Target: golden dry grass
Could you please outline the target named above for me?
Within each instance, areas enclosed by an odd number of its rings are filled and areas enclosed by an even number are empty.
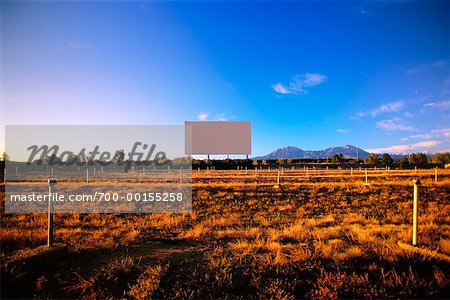
[[[419,246],[431,252],[427,254],[408,251],[399,246],[397,242],[410,243],[412,201],[411,172],[391,171],[388,175],[383,169],[371,174],[369,187],[362,184],[362,173],[354,172],[354,176],[336,171],[321,175],[310,170],[308,178],[300,171],[284,170],[280,189],[274,189],[274,172],[261,171],[255,176],[254,171],[214,171],[194,172],[193,185],[193,212],[181,214],[84,214],[68,213],[55,215],[55,241],[75,245],[79,251],[61,261],[49,261],[45,270],[32,265],[13,270],[6,264],[18,256],[18,250],[30,249],[46,243],[46,214],[1,214],[2,272],[2,296],[49,298],[123,298],[138,299],[161,298],[262,298],[283,299],[308,298],[446,298],[449,289],[450,265],[432,253],[450,254],[450,171],[442,175],[437,185],[433,181],[434,172],[419,170],[423,183],[420,194]],[[15,284],[25,287],[18,290]]]

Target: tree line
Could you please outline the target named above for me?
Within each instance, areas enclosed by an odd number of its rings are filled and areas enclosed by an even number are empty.
[[[412,153],[409,157],[405,157],[396,160],[386,153],[379,155],[375,153],[371,153],[370,155],[362,160],[357,160],[353,158],[346,158],[341,154],[335,154],[329,159],[291,159],[279,158],[275,160],[235,159],[212,160],[204,159],[193,159],[185,157],[177,158],[170,160],[164,157],[164,161],[152,162],[156,165],[166,164],[175,165],[184,165],[192,162],[192,168],[205,168],[213,166],[219,169],[226,169],[247,168],[277,166],[287,166],[303,164],[310,164],[314,163],[318,164],[337,165],[379,165],[395,167],[401,169],[417,166],[423,167],[429,164],[440,165],[450,164],[450,153],[443,153],[434,155],[430,158],[424,153]],[[126,161],[123,149],[116,152],[115,162],[122,163]],[[5,167],[5,163],[10,157],[4,152],[0,159],[0,168],[2,171]]]
[[[192,168],[205,168],[214,166],[217,169],[230,169],[245,168],[291,166],[306,164],[316,164],[333,166],[352,165],[369,165],[373,166],[379,165],[388,166],[401,169],[413,168],[415,166],[424,167],[428,165],[439,165],[442,167],[446,164],[450,164],[450,153],[437,154],[430,158],[424,153],[413,153],[408,157],[404,157],[400,159],[393,159],[390,155],[386,153],[380,155],[373,153],[361,161],[353,158],[346,158],[341,154],[336,154],[331,157],[331,159],[291,159],[280,158],[271,160],[267,159],[258,160],[252,159],[209,159],[192,159]]]

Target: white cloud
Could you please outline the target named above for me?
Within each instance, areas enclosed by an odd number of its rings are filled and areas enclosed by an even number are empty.
[[[433,134],[435,134],[436,137],[450,138],[450,128],[443,128],[445,129],[432,130]]]
[[[375,117],[385,113],[390,113],[397,112],[402,109],[405,105],[405,101],[401,100],[397,101],[383,104],[376,108],[372,110],[368,111],[364,111],[356,113],[356,116],[361,118],[363,117],[370,116]]]
[[[428,140],[426,139],[441,138],[450,138],[450,128],[445,128],[441,129],[436,129],[431,131],[431,133],[424,134],[420,134],[409,136],[412,138],[423,139]]]
[[[409,125],[404,122],[399,118],[393,118],[391,119],[387,119],[379,121],[376,124],[377,127],[384,130],[389,131],[413,131],[414,129],[413,127]]]
[[[290,94],[291,92],[280,83],[278,83],[274,85],[273,88],[277,93],[284,94]]]
[[[404,116],[407,118],[412,118],[414,115],[411,113],[407,111],[404,113]]]
[[[349,129],[337,129],[336,131],[340,133],[344,134],[350,131],[349,130]]]
[[[429,148],[437,145],[441,143],[441,141],[433,140],[429,141],[424,141],[413,144],[395,145],[383,148],[379,148],[367,149],[368,152],[379,153],[404,153],[408,151],[410,146],[411,151],[412,150],[416,150],[425,148]]]
[[[235,119],[236,117],[236,115],[227,115],[223,113],[211,114],[210,114],[206,112],[202,112],[197,115],[197,119],[203,121],[211,120],[218,121],[227,121],[231,119]]]
[[[446,109],[450,108],[450,100],[446,100],[448,101],[434,102],[432,102],[424,104],[424,107],[429,108],[436,108],[445,110]]]
[[[327,77],[325,75],[317,73],[304,73],[306,74],[298,75],[294,76],[287,86],[286,86],[281,83],[275,83],[272,87],[276,92],[284,95],[287,94],[306,94],[307,92],[304,87],[311,87],[319,85],[326,81]]]
[[[444,128],[440,129],[435,129],[430,132],[432,133],[424,134],[420,134],[412,135],[411,138],[422,139],[429,140],[427,139],[440,138],[450,138],[450,128]]]
[[[326,81],[327,77],[325,75],[321,74],[309,73],[307,73],[299,77],[298,75],[294,77],[294,80],[298,86],[305,87],[310,87],[318,85]]]
[[[201,112],[201,114],[200,112],[197,116],[198,119],[202,121],[206,121],[209,117],[208,113]]]
[[[447,61],[443,60],[438,60],[440,61],[437,61],[431,64],[431,67],[437,68],[441,67],[445,67],[447,65]]]
[[[405,104],[405,102],[403,101],[395,101],[397,102],[393,102],[381,105],[380,107],[371,112],[371,115],[374,116],[380,115],[380,114],[388,112],[396,112],[402,108]]]
[[[93,48],[93,46],[89,44],[67,40],[66,42],[69,47],[75,49],[88,49]]]
[[[141,5],[141,9],[146,13],[153,13],[158,12],[149,4],[151,3],[145,2]]]
[[[222,113],[215,116],[215,118],[216,120],[221,121],[227,121],[228,119],[228,117],[224,114]]]
[[[420,65],[416,67],[409,69],[405,72],[408,75],[414,75],[419,74],[429,69],[442,68],[448,65],[446,60],[439,60],[434,62]]]
[[[412,145],[411,144],[411,149],[416,149],[421,147],[426,148],[435,146],[441,143],[441,142],[436,140],[432,140],[430,141],[424,141],[416,143]]]
[[[355,115],[351,117],[353,118],[363,118],[367,116],[367,113],[365,112],[358,112],[354,114]]]
[[[433,138],[433,135],[429,134],[420,134],[416,135],[412,135],[411,138],[422,139],[429,139]]]

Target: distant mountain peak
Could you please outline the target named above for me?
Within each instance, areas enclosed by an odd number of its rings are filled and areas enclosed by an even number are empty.
[[[296,150],[300,148],[293,146],[292,146],[286,146],[281,149],[283,150]],[[277,149],[274,151],[278,150],[280,149]]]
[[[303,150],[298,147],[294,146],[287,146],[273,150],[271,153],[264,156],[256,157],[253,159],[275,159],[282,158],[289,159],[287,158],[310,159],[321,159],[332,158],[333,155],[338,154],[343,154],[347,158],[356,158],[358,152],[359,159],[362,159],[370,155],[370,154],[362,149],[352,145],[345,145],[338,147],[332,147],[322,150],[312,151],[314,150]]]

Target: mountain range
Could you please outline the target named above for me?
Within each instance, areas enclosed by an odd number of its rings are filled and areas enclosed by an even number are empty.
[[[339,147],[333,147],[322,150],[312,151],[314,150],[303,150],[297,147],[293,146],[288,146],[281,148],[275,150],[268,154],[263,156],[255,157],[252,159],[263,160],[261,159],[271,160],[280,158],[305,159],[321,159],[332,158],[333,155],[338,154],[343,154],[345,158],[356,158],[357,152],[359,159],[363,159],[371,154],[362,149],[351,145],[347,145]]]

